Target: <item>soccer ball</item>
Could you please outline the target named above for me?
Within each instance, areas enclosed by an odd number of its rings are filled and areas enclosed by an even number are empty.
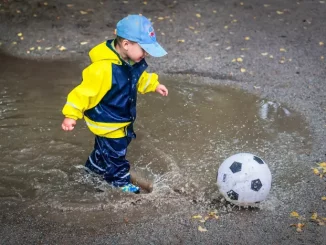
[[[217,183],[220,193],[224,196],[227,201],[240,206],[251,206],[266,199],[270,191],[272,178],[271,173],[266,163],[261,158],[249,153],[239,153],[227,158],[221,165],[218,170],[217,177]]]

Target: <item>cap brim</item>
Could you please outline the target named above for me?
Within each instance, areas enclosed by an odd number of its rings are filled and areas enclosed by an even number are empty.
[[[143,44],[139,43],[140,46],[149,54],[154,57],[161,57],[167,54],[167,52],[163,49],[161,45],[156,42],[152,44]]]

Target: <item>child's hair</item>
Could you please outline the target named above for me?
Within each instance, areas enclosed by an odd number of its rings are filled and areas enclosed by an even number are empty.
[[[123,40],[127,40],[132,43],[136,43],[136,42],[128,40],[128,39],[120,37],[121,36],[116,36],[116,38],[114,40],[114,46],[119,45],[120,47],[120,43],[121,44]]]

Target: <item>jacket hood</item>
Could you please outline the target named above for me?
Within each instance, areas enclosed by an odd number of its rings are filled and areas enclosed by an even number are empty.
[[[120,64],[122,63],[115,51],[112,50],[111,45],[112,40],[108,40],[110,41],[104,42],[94,47],[89,53],[90,58],[92,62],[92,63],[103,60],[108,60],[116,64]]]

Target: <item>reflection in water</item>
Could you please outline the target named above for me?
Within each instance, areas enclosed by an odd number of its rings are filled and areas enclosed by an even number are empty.
[[[237,90],[205,84],[199,79],[195,80],[185,77],[177,80],[162,76],[161,80],[169,89],[169,96],[165,98],[152,94],[138,97],[138,116],[135,127],[137,139],[133,141],[129,150],[129,159],[137,171],[143,176],[155,180],[154,192],[146,196],[147,200],[156,201],[179,192],[196,196],[216,193],[215,183],[218,166],[226,157],[239,152],[249,152],[259,155],[267,160],[272,171],[279,168],[279,159],[269,159],[266,155],[273,146],[273,151],[286,152],[296,149],[309,148],[309,144],[303,144],[299,142],[309,142],[309,134],[303,121],[299,115],[274,102],[262,100],[254,96]],[[56,208],[63,210],[104,210],[110,208],[126,208],[126,200],[135,198],[112,189],[98,177],[84,174],[83,163],[93,147],[93,137],[81,120],[73,132],[68,133],[61,131],[61,109],[65,101],[65,96],[80,80],[81,67],[69,62],[57,61],[52,62],[24,60],[1,55],[0,78],[1,89],[0,98],[0,143],[1,155],[0,170],[2,174],[0,181],[0,202],[24,200],[29,205]],[[286,142],[295,142],[290,145]]]

